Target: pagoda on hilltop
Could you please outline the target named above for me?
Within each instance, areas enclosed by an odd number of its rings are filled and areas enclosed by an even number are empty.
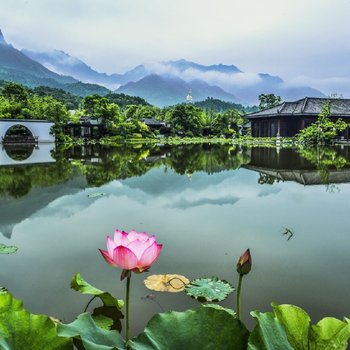
[[[186,98],[186,102],[189,104],[192,104],[193,103],[192,90],[190,89],[188,93]]]

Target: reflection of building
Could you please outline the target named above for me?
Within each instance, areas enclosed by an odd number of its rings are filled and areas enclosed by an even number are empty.
[[[56,161],[52,156],[52,152],[54,149],[54,144],[39,144],[38,146],[27,144],[9,144],[3,146],[0,150],[0,166],[19,165],[35,164],[46,163],[51,163]]]
[[[276,137],[278,134],[282,137],[289,137],[293,136],[301,130],[308,126],[316,121],[317,117],[321,112],[322,108],[326,102],[330,102],[330,108],[332,115],[332,119],[342,118],[345,122],[350,123],[350,99],[338,99],[316,98],[310,98],[306,97],[306,98],[293,102],[285,102],[275,107],[270,108],[254,113],[249,114],[245,116],[251,123],[252,137]],[[350,131],[349,127],[343,132],[342,136],[347,139],[350,139]]]
[[[343,158],[346,163],[345,167],[337,168],[327,159],[326,165],[322,165],[322,159],[307,158],[300,155],[296,150],[290,149],[279,149],[258,147],[251,149],[251,158],[250,163],[242,167],[259,173],[260,177],[261,183],[272,183],[275,181],[291,181],[306,185],[314,185],[336,183],[350,183],[350,147],[330,149],[333,152],[331,158],[336,154],[336,159]]]

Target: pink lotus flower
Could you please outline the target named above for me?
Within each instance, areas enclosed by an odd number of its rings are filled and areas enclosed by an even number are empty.
[[[114,239],[107,235],[107,251],[99,249],[102,255],[108,264],[122,268],[124,270],[140,273],[148,270],[158,257],[162,249],[162,245],[157,243],[154,235],[149,236],[144,232],[138,233],[134,230],[127,233],[123,231],[115,230]]]

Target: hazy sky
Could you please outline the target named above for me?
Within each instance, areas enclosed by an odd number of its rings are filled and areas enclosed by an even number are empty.
[[[183,58],[205,64],[223,63],[236,65],[245,72],[266,72],[277,75],[292,82],[313,84],[321,88],[322,84],[333,85],[341,93],[341,86],[350,86],[350,28],[349,24],[350,0],[219,0],[213,1],[201,0],[0,0],[0,27],[8,41],[18,48],[25,48],[37,50],[60,49],[83,60],[97,70],[107,72],[122,72],[144,62]]]

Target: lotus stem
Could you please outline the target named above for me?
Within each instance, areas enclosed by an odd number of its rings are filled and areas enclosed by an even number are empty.
[[[95,295],[94,298],[93,296],[91,300],[90,298],[90,300],[87,304],[83,312],[86,312],[88,308],[91,303],[96,297]]]
[[[131,276],[129,275],[127,276],[126,295],[126,340],[127,342],[130,338],[130,286]]]
[[[240,320],[241,318],[241,291],[243,276],[245,275],[241,274],[239,276],[239,280],[237,292],[237,319]]]

